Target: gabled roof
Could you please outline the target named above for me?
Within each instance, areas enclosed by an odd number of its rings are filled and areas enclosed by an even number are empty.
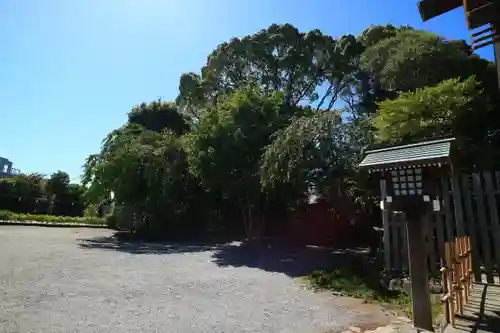
[[[448,138],[444,139],[426,141],[410,144],[402,145],[379,149],[371,150],[365,152],[365,157],[359,166],[381,169],[387,167],[410,166],[432,164],[445,163],[450,155],[451,147],[451,142],[456,138]]]

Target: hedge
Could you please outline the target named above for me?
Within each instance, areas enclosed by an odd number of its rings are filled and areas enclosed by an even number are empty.
[[[64,226],[83,226],[106,227],[106,224],[104,218],[90,217],[76,217],[60,216],[37,214],[31,214],[15,213],[8,211],[0,211],[0,224],[12,224],[35,225]]]

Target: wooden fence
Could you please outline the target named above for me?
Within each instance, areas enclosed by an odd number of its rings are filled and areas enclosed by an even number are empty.
[[[440,271],[442,275],[441,281],[443,288],[443,312],[446,324],[451,323],[455,328],[455,315],[459,313],[460,315],[464,315],[464,307],[468,302],[472,289],[472,262],[470,237],[458,237],[450,242],[446,242],[444,246],[445,254],[443,262],[443,266]]]
[[[489,283],[493,283],[493,276],[498,273],[500,265],[500,171],[468,174],[461,174],[450,178],[446,177],[441,178],[438,198],[441,204],[441,210],[437,212],[432,212],[427,215],[425,224],[428,262],[430,275],[437,277],[440,275],[440,260],[445,256],[445,243],[450,241],[457,237],[470,236],[472,252],[472,269],[475,281],[481,281],[481,273],[486,274]],[[384,251],[386,270],[396,275],[405,274],[408,270],[408,262],[406,236],[403,215],[385,210],[382,213],[384,232]],[[380,181],[382,199],[384,200],[387,192],[385,180]]]

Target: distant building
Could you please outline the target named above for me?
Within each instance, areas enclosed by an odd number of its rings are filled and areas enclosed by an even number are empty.
[[[0,178],[6,177],[18,174],[20,173],[18,169],[13,168],[13,163],[9,160],[6,158],[0,157]]]

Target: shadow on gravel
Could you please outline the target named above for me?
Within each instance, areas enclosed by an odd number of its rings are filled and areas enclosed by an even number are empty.
[[[98,237],[78,239],[80,248],[87,249],[115,250],[135,254],[159,254],[191,253],[212,251],[212,262],[221,267],[247,267],[261,269],[266,271],[283,273],[292,277],[297,277],[306,275],[317,269],[328,269],[349,266],[352,261],[366,253],[363,249],[339,249],[310,246],[295,246],[269,243],[260,246],[239,242],[231,242],[227,240],[187,242],[148,242],[132,239],[118,232],[114,235],[109,237]]]
[[[213,255],[213,262],[222,267],[248,267],[261,269],[266,271],[283,273],[292,277],[298,277],[306,275],[317,269],[331,269],[337,267],[342,267],[349,266],[352,260],[366,253],[364,249],[338,249],[310,246],[285,246],[281,245],[277,246],[270,245],[259,247],[243,244],[237,245],[231,244],[217,249]]]
[[[163,254],[186,253],[212,251],[217,249],[224,245],[214,243],[202,242],[197,243],[189,242],[147,242],[135,240],[125,240],[115,236],[108,237],[97,237],[82,239],[78,239],[79,242],[78,247],[86,249],[96,249],[113,250],[125,252],[133,254]]]

